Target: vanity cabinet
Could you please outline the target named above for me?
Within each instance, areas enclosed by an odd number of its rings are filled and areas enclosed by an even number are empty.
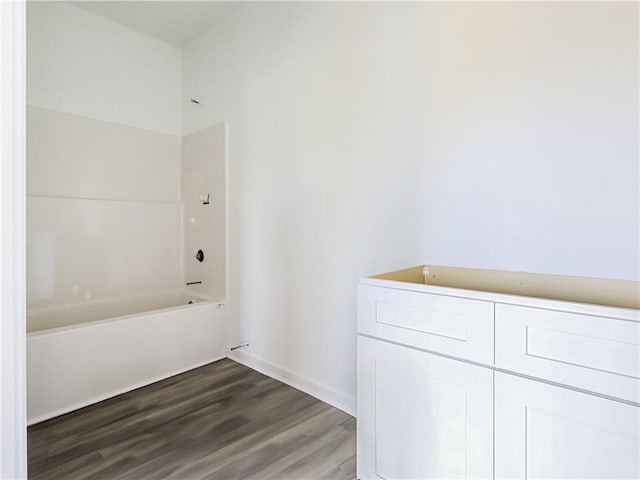
[[[420,267],[362,279],[358,289],[358,389],[357,474],[360,479],[533,478],[564,479],[590,478],[609,479],[640,478],[640,317],[638,307],[640,290],[637,282],[587,279],[428,266]]]

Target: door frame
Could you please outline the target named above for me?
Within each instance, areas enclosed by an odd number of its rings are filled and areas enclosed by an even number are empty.
[[[26,382],[25,255],[26,193],[25,175],[26,131],[25,124],[26,110],[26,0],[1,0],[0,6],[0,243],[0,478],[27,478]]]

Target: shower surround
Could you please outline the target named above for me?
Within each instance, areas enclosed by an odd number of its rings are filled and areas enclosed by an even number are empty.
[[[32,424],[204,364],[226,357],[225,296],[226,124],[220,124],[184,137],[136,128],[37,107],[28,106],[27,293],[28,421]],[[195,259],[197,250],[203,250],[203,262]]]

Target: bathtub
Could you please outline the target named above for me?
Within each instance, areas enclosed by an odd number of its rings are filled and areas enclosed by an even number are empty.
[[[224,302],[184,290],[90,302],[76,305],[38,309],[27,312],[27,414],[30,425],[88,405],[220,359],[226,357],[226,334],[224,318]]]

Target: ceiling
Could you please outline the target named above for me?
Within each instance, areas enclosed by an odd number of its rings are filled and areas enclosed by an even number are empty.
[[[184,47],[199,35],[205,29],[241,5],[241,2],[227,1],[72,1],[71,4],[107,19],[118,23],[140,32],[180,47]]]

